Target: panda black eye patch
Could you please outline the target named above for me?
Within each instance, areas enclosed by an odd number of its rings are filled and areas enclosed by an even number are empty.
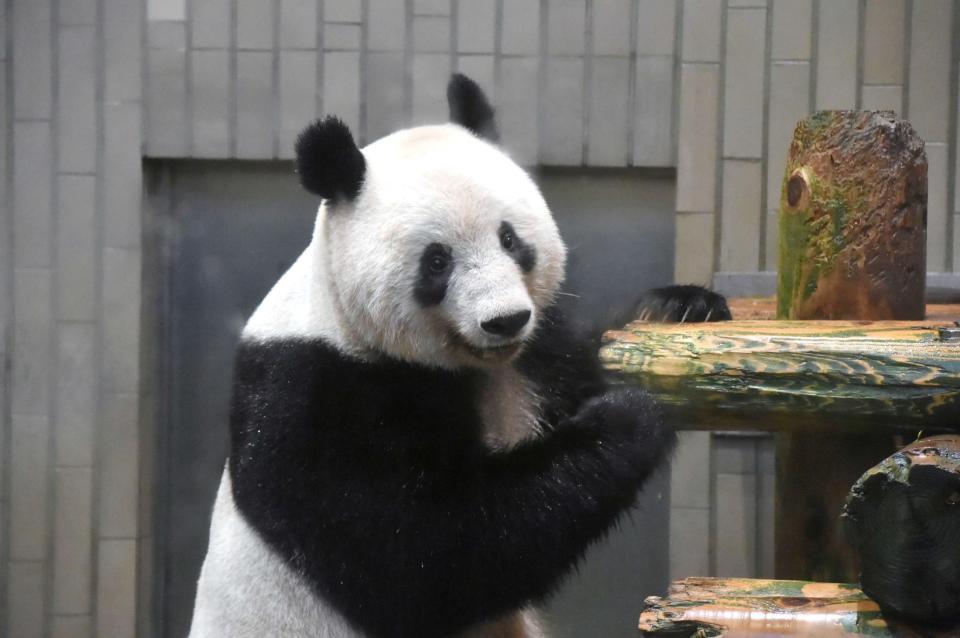
[[[502,248],[511,256],[525,273],[531,272],[536,264],[536,252],[534,248],[522,240],[516,233],[510,222],[503,221],[500,226],[498,232]]]
[[[451,248],[441,243],[431,243],[424,250],[420,258],[418,275],[414,288],[414,298],[421,306],[431,306],[439,304],[445,297],[448,282],[453,269],[453,257]]]

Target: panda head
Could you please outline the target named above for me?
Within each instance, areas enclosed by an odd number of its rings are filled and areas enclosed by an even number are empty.
[[[404,129],[359,150],[345,124],[332,116],[317,122],[301,133],[296,146],[296,167],[304,188],[323,198],[318,221],[329,288],[347,348],[441,368],[486,367],[510,362],[532,335],[545,307],[550,304],[563,277],[566,252],[548,207],[531,178],[494,143],[497,136],[492,109],[479,87],[463,75],[455,75],[447,88],[452,124]]]

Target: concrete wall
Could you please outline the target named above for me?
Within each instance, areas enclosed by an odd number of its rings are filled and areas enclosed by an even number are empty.
[[[674,165],[673,116],[679,4],[671,0],[564,0],[544,2],[537,0],[272,0],[151,0],[148,4],[145,153],[154,157],[264,158],[292,156],[294,137],[308,119],[328,111],[340,115],[362,141],[370,141],[407,124],[439,121],[446,117],[445,80],[453,70],[466,72],[488,89],[499,105],[502,134],[518,158],[528,164],[619,166],[670,166]]]
[[[676,279],[709,284],[715,273],[747,273],[777,269],[777,209],[787,149],[795,122],[816,109],[891,109],[910,120],[926,143],[929,163],[928,272],[960,272],[960,194],[957,190],[957,83],[960,34],[956,3],[944,0],[684,0],[683,9],[679,110]]]
[[[149,582],[151,396],[155,391],[140,362],[155,345],[140,338],[157,314],[141,276],[144,260],[141,157],[286,158],[298,126],[320,111],[338,111],[366,141],[405,123],[440,119],[444,76],[452,69],[463,69],[488,87],[499,105],[506,143],[522,162],[556,165],[678,166],[676,279],[707,282],[714,271],[767,271],[776,263],[771,213],[792,121],[814,108],[893,106],[912,121],[927,141],[930,164],[930,271],[960,271],[960,193],[957,189],[957,9],[948,0],[262,0],[3,0],[0,14],[0,346],[0,634],[19,636],[133,636],[150,609]]]
[[[703,576],[773,578],[774,572],[775,447],[773,437],[755,432],[750,433],[688,431],[680,433],[678,448],[671,465],[669,573],[672,581],[694,575]]]
[[[4,177],[0,182],[0,254],[2,386],[2,556],[0,566],[3,600],[0,633],[7,636],[134,636],[138,605],[138,552],[147,529],[140,515],[141,423],[137,416],[141,404],[139,330],[141,315],[141,30],[143,7],[127,0],[17,0],[3,3],[0,120],[0,160]]]

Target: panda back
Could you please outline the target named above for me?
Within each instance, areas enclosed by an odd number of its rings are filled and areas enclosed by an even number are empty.
[[[266,341],[279,339],[300,338],[306,339],[321,338],[332,345],[345,347],[345,341],[326,280],[326,271],[322,249],[323,244],[315,234],[311,243],[274,285],[258,306],[248,321],[242,333],[242,340]]]

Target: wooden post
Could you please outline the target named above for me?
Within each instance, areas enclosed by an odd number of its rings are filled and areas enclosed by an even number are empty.
[[[861,583],[864,591],[886,611],[927,623],[955,622],[960,616],[960,435],[945,435],[919,440],[887,458],[863,474],[850,491],[843,515],[849,538],[861,560]]]
[[[848,111],[819,111],[797,125],[790,148],[782,187],[779,220],[778,318],[789,319],[923,319],[926,263],[927,162],[923,142],[906,121],[898,120],[892,112]]]
[[[861,320],[922,319],[925,308],[927,163],[923,142],[908,123],[891,112],[847,111],[820,111],[797,124],[788,156],[782,187],[779,220],[778,318],[788,319],[856,319]],[[852,554],[842,540],[838,520],[846,486],[853,482],[865,469],[897,448],[890,434],[836,435],[795,433],[777,435],[777,483],[776,574],[779,578],[852,580],[858,576]]]
[[[775,568],[777,578],[795,577],[816,581],[858,581],[859,564],[853,551],[846,541],[840,516],[850,485],[856,478],[856,474],[897,449],[897,440],[890,432],[813,432],[778,433],[776,441]]]

